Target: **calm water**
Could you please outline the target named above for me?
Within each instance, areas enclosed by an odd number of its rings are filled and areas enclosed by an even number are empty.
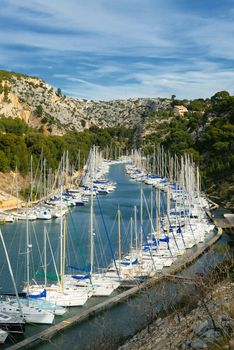
[[[105,196],[99,196],[99,199],[94,199],[94,223],[95,269],[106,267],[111,261],[113,253],[117,252],[118,248],[117,225],[117,211],[119,206],[121,213],[121,230],[122,250],[127,252],[129,247],[130,241],[129,224],[134,205],[138,206],[138,219],[140,208],[140,183],[130,182],[124,171],[124,165],[114,165],[110,167],[109,178],[117,182],[117,190]],[[89,233],[90,217],[90,207],[89,204],[83,207],[76,207],[70,210],[67,220],[67,266],[72,265],[77,265],[85,268],[89,263],[89,258],[90,237]],[[59,246],[60,228],[61,224],[60,219],[46,221],[37,221],[29,222],[29,227],[30,243],[33,245],[30,253],[30,276],[34,277],[37,271],[42,271],[43,260],[44,228],[46,228],[56,261],[59,261]],[[19,289],[23,287],[23,282],[26,278],[26,270],[25,266],[26,254],[26,224],[23,220],[15,224],[2,225],[1,228],[15,275],[16,282]],[[5,276],[1,283],[2,290],[8,290],[12,288],[3,250],[0,244],[0,256],[1,276]],[[55,273],[49,248],[49,244],[47,244],[48,273]],[[144,195],[148,201],[150,198],[151,188],[143,184]],[[144,210],[145,224],[145,233],[150,229],[148,219],[147,209]],[[108,237],[110,238],[111,246],[108,242]]]
[[[64,349],[69,343],[70,349],[86,349],[96,343],[100,339],[105,339],[105,343],[110,344],[110,349],[114,348],[113,341],[121,337],[130,335],[145,325],[148,319],[147,315],[163,308],[165,303],[168,305],[178,301],[181,295],[177,285],[167,282],[159,287],[151,289],[143,295],[133,298],[127,303],[121,304],[96,317],[84,322],[62,334],[55,337],[52,342],[38,345],[36,349]],[[150,207],[151,187],[134,182],[130,182],[124,171],[124,165],[113,165],[110,169],[109,178],[117,182],[117,190],[106,196],[102,196],[94,200],[95,221],[95,268],[104,267],[112,260],[112,254],[108,242],[107,233],[111,239],[113,253],[118,250],[117,236],[117,210],[119,205],[121,212],[122,251],[128,252],[130,240],[129,233],[129,220],[133,212],[133,206],[137,205],[139,215],[140,199],[140,187],[143,186],[144,194]],[[67,265],[78,265],[84,267],[89,263],[89,205],[82,207],[76,207],[69,213],[67,222],[68,242]],[[31,276],[35,276],[36,271],[42,271],[43,262],[40,255],[43,250],[43,233],[45,225],[48,233],[56,260],[59,256],[60,219],[48,222],[38,222],[30,223],[30,232],[32,247],[31,260],[30,264],[31,268],[30,272]],[[22,287],[22,283],[25,279],[25,246],[26,226],[24,222],[2,226],[2,229],[15,274],[18,287]],[[210,251],[202,256],[198,261],[182,273],[191,275],[197,272],[204,272],[204,265],[208,269],[220,259],[222,255],[218,252]],[[1,246],[0,254],[1,272],[1,290],[12,290],[8,272]],[[91,298],[83,308],[72,308],[66,314],[66,318],[76,314],[104,300],[104,298]],[[47,328],[47,326],[27,326],[26,337]],[[144,209],[144,234],[150,231],[147,209]],[[53,274],[52,262],[48,251],[48,264]],[[228,240],[226,235],[219,244]],[[63,319],[57,317],[55,322],[59,322]],[[163,197],[161,206],[165,207]],[[165,300],[165,290],[167,291]]]

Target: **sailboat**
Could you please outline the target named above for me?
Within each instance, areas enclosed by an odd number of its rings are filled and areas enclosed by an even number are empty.
[[[37,297],[45,301],[53,304],[57,306],[68,307],[77,306],[81,306],[85,304],[88,299],[92,294],[91,288],[80,288],[71,284],[65,283],[65,271],[66,249],[66,218],[65,220],[61,214],[60,221],[60,278],[57,278],[57,283],[49,284],[45,279],[45,284],[31,284],[27,283],[26,287],[24,289],[29,297],[36,299]],[[45,269],[44,274],[46,279],[47,273],[46,265],[45,261]],[[62,194],[62,188],[61,191]]]
[[[3,239],[2,233],[0,230],[0,235],[6,256],[10,273],[15,290],[16,300],[12,299],[7,300],[3,301],[0,301],[0,311],[3,312],[14,315],[21,315],[27,323],[35,323],[52,324],[55,316],[51,313],[43,310],[37,307],[34,307],[29,304],[29,300],[26,305],[22,304],[18,296],[18,292],[17,291],[13,274],[10,262],[6,248],[5,243]],[[27,250],[26,248],[27,268],[27,277],[29,280],[29,252],[30,244],[29,246],[28,227],[28,219],[27,221],[26,238]]]
[[[69,285],[71,284],[76,286],[93,288],[92,289],[93,296],[109,296],[113,291],[119,287],[120,283],[118,280],[114,280],[110,278],[105,274],[98,274],[93,272],[94,262],[94,227],[93,218],[94,214],[93,209],[93,184],[94,170],[95,154],[96,154],[94,145],[90,158],[90,163],[91,167],[90,172],[91,190],[90,213],[90,272],[86,275],[81,275],[77,274],[71,275],[67,275],[65,281],[65,285]]]
[[[4,239],[0,228],[0,238],[2,242],[10,274],[14,290],[17,297],[18,305],[19,308],[17,313],[14,314],[0,311],[0,327],[1,333],[0,337],[2,342],[3,342],[7,339],[8,333],[23,333],[25,330],[25,319],[24,319],[21,307],[18,296],[18,294],[10,262]]]

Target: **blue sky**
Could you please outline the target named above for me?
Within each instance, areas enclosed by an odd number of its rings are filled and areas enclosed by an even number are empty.
[[[56,88],[60,87],[65,95],[81,98],[105,100],[134,97],[170,97],[173,93],[179,98],[188,98],[209,97],[219,90],[227,90],[234,95],[234,0],[88,0],[0,0],[0,68],[40,77]]]

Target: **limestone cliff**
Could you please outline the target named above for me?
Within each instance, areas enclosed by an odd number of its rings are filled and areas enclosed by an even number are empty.
[[[167,109],[170,105],[170,99],[152,98],[142,98],[123,100],[103,101],[99,101],[69,98],[61,95],[49,85],[44,82],[40,79],[18,74],[10,73],[10,77],[7,76],[0,79],[0,115],[7,117],[20,118],[24,120],[31,126],[37,128],[43,127],[44,129],[53,134],[62,134],[69,130],[74,130],[81,131],[93,125],[100,127],[134,126],[146,120],[150,112]]]

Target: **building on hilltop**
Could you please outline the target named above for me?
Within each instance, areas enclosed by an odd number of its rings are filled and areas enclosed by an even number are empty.
[[[184,113],[188,112],[188,110],[185,106],[181,105],[175,105],[173,111],[175,114],[182,116],[184,115]]]

